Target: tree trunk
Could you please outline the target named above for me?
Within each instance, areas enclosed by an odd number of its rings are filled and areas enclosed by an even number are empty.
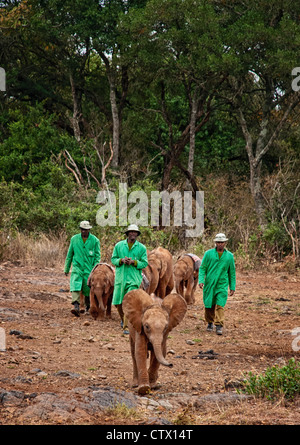
[[[112,117],[113,131],[112,143],[113,153],[113,157],[111,165],[116,168],[119,164],[120,132],[120,116],[118,108],[117,98],[116,91],[115,77],[112,69],[109,60],[104,53],[100,51],[99,54],[105,65],[110,91],[110,101]]]
[[[280,133],[283,127],[290,115],[292,111],[300,102],[300,94],[295,93],[290,95],[288,99],[288,104],[284,112],[281,116],[272,132],[270,133],[272,113],[274,113],[274,106],[272,102],[274,97],[274,90],[268,91],[262,108],[263,116],[260,123],[260,127],[254,150],[254,144],[252,136],[248,128],[246,120],[242,109],[238,108],[238,117],[245,140],[246,144],[245,146],[249,160],[250,170],[250,188],[255,204],[255,208],[258,218],[260,226],[264,228],[266,224],[264,199],[262,194],[261,185],[261,170],[263,158],[270,149],[272,145]]]
[[[76,87],[74,79],[72,74],[70,74],[70,82],[72,95],[73,103],[73,114],[71,120],[75,138],[77,142],[80,142],[81,138],[80,124],[81,112],[81,95]]]
[[[113,152],[112,167],[118,167],[119,163],[119,154],[120,132],[120,123],[119,114],[116,95],[116,91],[115,86],[113,81],[109,77],[110,89],[110,99],[112,115],[113,129],[113,139],[112,137],[113,142],[112,144],[113,148]]]
[[[255,209],[258,219],[260,227],[264,229],[266,225],[265,210],[265,205],[261,187],[261,171],[262,161],[260,161],[257,166],[255,162],[250,162],[250,188],[252,196],[254,201]]]
[[[188,167],[187,169],[190,175],[193,176],[194,163],[195,145],[195,135],[196,129],[197,111],[198,105],[197,96],[197,89],[192,99],[191,109],[190,126],[190,143],[189,150]]]

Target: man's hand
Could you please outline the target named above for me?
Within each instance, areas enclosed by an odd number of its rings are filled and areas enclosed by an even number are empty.
[[[134,260],[130,259],[132,258],[126,257],[122,259],[123,264],[126,264],[130,265],[134,264]]]
[[[66,275],[64,276],[68,276],[69,273],[67,272],[63,273]]]
[[[204,283],[199,283],[199,288],[202,289],[203,289],[204,285]]]
[[[230,296],[233,296],[235,292],[234,290],[230,290]]]

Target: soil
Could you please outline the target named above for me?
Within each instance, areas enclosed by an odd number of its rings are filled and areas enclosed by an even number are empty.
[[[71,299],[69,289],[69,278],[64,276],[61,268],[41,268],[10,263],[0,263],[0,350],[0,370],[0,424],[58,424],[129,425],[166,424],[179,425],[232,424],[298,424],[300,420],[300,405],[298,397],[291,404],[281,400],[275,402],[248,396],[238,396],[236,389],[247,372],[261,374],[270,366],[287,364],[290,358],[295,357],[299,361],[300,338],[298,345],[295,329],[300,327],[299,275],[282,272],[238,272],[236,294],[228,299],[225,309],[225,324],[222,337],[206,330],[201,290],[197,290],[195,304],[189,307],[184,320],[171,332],[168,341],[168,360],[173,363],[173,368],[160,367],[159,374],[160,387],[141,399],[131,386],[132,368],[128,335],[123,335],[117,310],[113,307],[111,320],[96,321],[88,314],[83,314],[78,318],[71,314]],[[95,404],[95,397],[105,390],[132,397],[134,409],[120,403],[111,408]]]

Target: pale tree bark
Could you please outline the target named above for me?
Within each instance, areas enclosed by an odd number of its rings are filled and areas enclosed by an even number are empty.
[[[75,83],[74,78],[72,74],[70,74],[70,81],[71,89],[73,104],[73,113],[71,119],[71,121],[76,141],[79,143],[81,139],[80,123],[81,115],[82,117],[81,110],[81,95],[78,90]]]
[[[197,94],[198,94],[197,90],[196,90],[193,96],[191,106],[190,128],[189,152],[188,165],[187,170],[190,175],[193,176],[194,166],[195,144],[196,129],[197,113],[198,105]]]
[[[111,163],[112,167],[116,168],[119,166],[120,156],[120,145],[121,123],[121,118],[123,109],[125,105],[128,89],[128,78],[127,67],[122,67],[120,71],[121,83],[121,98],[119,103],[117,97],[117,88],[116,77],[118,74],[112,66],[111,62],[103,52],[99,51],[99,54],[105,65],[107,78],[109,83],[110,97],[110,102],[112,117],[112,142],[113,158]]]
[[[118,167],[119,163],[120,145],[120,123],[119,114],[116,95],[116,90],[114,82],[111,75],[108,77],[110,88],[110,99],[112,115],[113,129],[113,134],[112,138],[113,142],[113,152],[112,167]]]
[[[264,105],[263,116],[260,125],[259,133],[255,141],[249,129],[241,106],[238,110],[238,117],[245,141],[245,148],[248,156],[250,175],[250,188],[252,196],[254,200],[255,208],[258,218],[260,226],[264,228],[266,224],[265,213],[265,202],[262,194],[261,175],[261,170],[263,157],[265,156],[280,133],[284,125],[288,119],[293,109],[299,104],[300,98],[300,94],[297,93],[291,94],[285,110],[282,114],[275,127],[272,131],[270,131],[271,115],[274,111],[274,107],[271,102],[266,100]]]

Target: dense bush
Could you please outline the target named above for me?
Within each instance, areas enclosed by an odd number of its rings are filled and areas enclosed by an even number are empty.
[[[290,359],[287,365],[280,368],[279,366],[274,366],[267,369],[263,375],[256,375],[250,372],[243,383],[244,386],[243,391],[248,394],[254,395],[258,397],[264,397],[271,401],[283,397],[284,399],[291,400],[300,395],[300,362],[298,362],[294,359]]]

